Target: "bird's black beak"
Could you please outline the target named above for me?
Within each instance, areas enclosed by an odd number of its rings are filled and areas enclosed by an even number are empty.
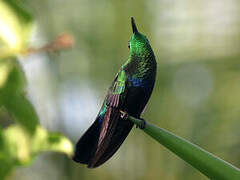
[[[131,17],[131,22],[133,33],[138,33],[137,27],[135,23],[135,21],[133,17]]]

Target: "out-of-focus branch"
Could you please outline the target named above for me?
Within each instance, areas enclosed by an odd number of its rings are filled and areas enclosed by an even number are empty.
[[[49,43],[47,44],[42,47],[36,48],[30,48],[26,50],[26,51],[22,53],[26,55],[33,53],[48,52],[54,52],[70,48],[72,48],[74,44],[75,43],[74,38],[71,34],[65,33],[62,34],[58,36]]]

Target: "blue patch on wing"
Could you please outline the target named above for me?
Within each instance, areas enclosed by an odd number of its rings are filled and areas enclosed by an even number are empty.
[[[105,115],[99,115],[98,120],[99,124],[101,124],[103,122],[104,116]]]
[[[107,106],[105,104],[103,108],[100,112],[98,118],[97,118],[99,123],[101,124],[103,121],[105,114],[107,110]]]
[[[134,87],[141,87],[145,89],[145,88],[149,88],[153,86],[154,81],[147,79],[139,78],[129,77],[128,79],[132,84]]]

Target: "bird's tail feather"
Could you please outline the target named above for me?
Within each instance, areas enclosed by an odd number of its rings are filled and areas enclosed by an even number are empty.
[[[84,134],[77,143],[73,160],[79,163],[87,164],[89,168],[95,168],[101,165],[105,162],[112,157],[112,156],[119,148],[129,133],[133,126],[133,122],[121,118],[121,114],[117,108],[108,108],[103,121],[99,121],[100,116],[98,116],[94,123],[91,126]],[[103,123],[107,121],[109,123]],[[104,134],[103,131],[107,131]]]
[[[101,145],[97,147],[96,151],[91,161],[89,162],[88,167],[91,168],[95,168],[101,165],[105,162],[112,157],[112,156],[119,148],[128,135],[133,126],[133,122],[129,120],[122,119],[119,110],[116,108],[110,108],[111,110],[110,120],[108,129],[106,135],[102,141]]]
[[[76,145],[75,152],[73,158],[73,160],[79,163],[88,164],[95,152],[98,141],[99,136],[101,127],[101,123],[99,123],[98,117],[94,122],[79,140]]]

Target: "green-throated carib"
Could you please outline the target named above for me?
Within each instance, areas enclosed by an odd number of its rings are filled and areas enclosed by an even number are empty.
[[[137,118],[139,118],[151,95],[154,86],[156,74],[156,60],[153,51],[147,38],[138,31],[133,17],[132,16],[131,21],[133,33],[129,41],[128,46],[130,50],[130,54],[126,63],[122,65],[113,82],[104,101],[99,113],[96,119],[89,129],[85,132],[76,145],[75,153],[73,159],[75,161],[80,163],[87,164],[89,168],[94,168],[99,166],[108,160],[119,148],[129,133],[133,126],[133,122],[124,116],[122,112],[126,113]]]

